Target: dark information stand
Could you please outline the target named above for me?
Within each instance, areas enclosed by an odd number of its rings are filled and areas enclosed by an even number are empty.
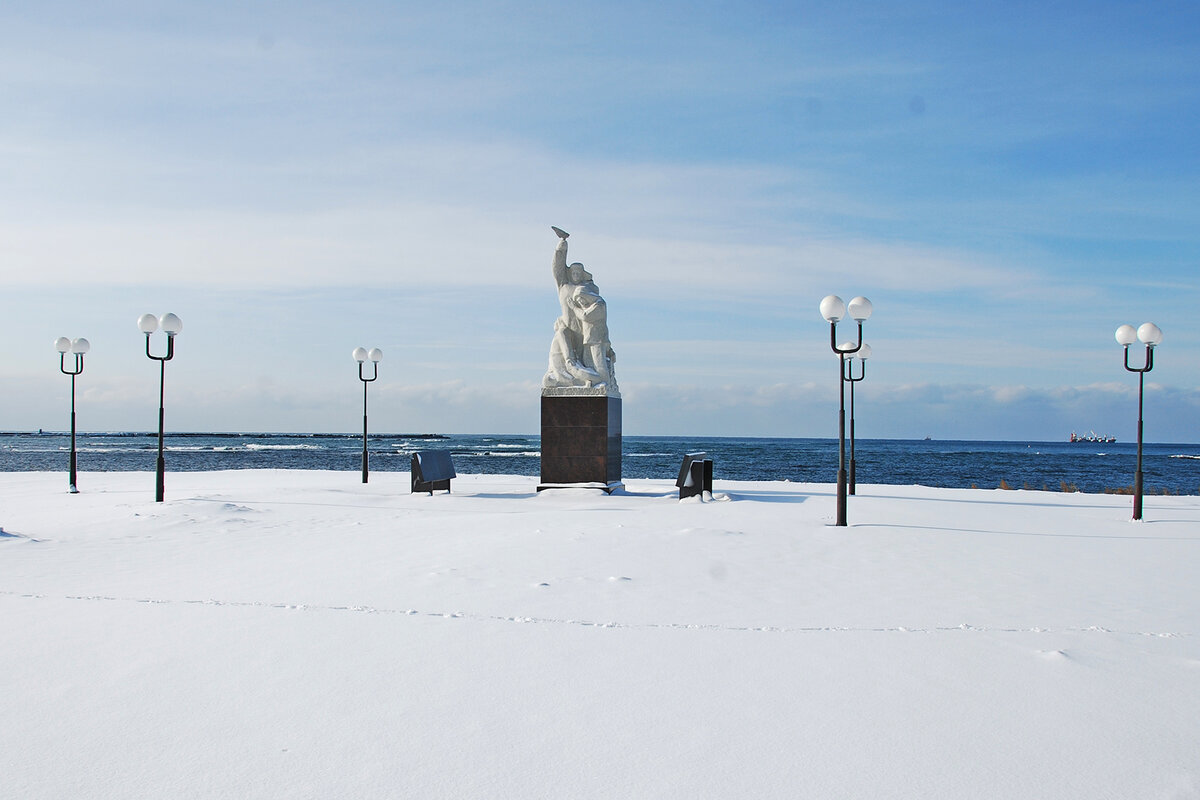
[[[685,454],[676,483],[679,488],[679,499],[699,495],[706,491],[711,495],[713,486],[713,459],[709,458],[705,452]]]
[[[457,477],[453,465],[450,452],[443,450],[422,450],[413,454],[411,461],[411,492],[430,492],[443,490],[450,492],[452,479]]]

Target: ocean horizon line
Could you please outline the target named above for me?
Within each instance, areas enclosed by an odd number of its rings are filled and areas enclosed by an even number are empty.
[[[1057,439],[949,438],[927,437],[870,437],[858,436],[858,442],[913,442],[1023,444],[1100,444],[1135,445],[1136,441],[1120,440],[1112,442],[1071,441],[1067,438]],[[231,431],[167,430],[164,435],[178,437],[229,437],[362,438],[362,432],[312,431]],[[819,442],[838,441],[837,436],[772,436],[725,434],[624,434],[624,439],[654,439],[677,440],[700,439],[742,441],[796,441]],[[458,437],[519,437],[540,439],[540,433],[502,432],[381,432],[368,432],[368,439],[383,438],[396,438],[442,440]],[[121,430],[78,430],[77,435],[104,437],[158,437],[157,431]],[[71,431],[54,429],[18,430],[0,430],[0,436],[69,436]],[[1200,446],[1200,442],[1147,441],[1143,444],[1158,446]]]

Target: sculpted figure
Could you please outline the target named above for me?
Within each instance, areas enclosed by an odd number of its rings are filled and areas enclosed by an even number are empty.
[[[551,344],[548,370],[543,381],[543,388],[554,388],[574,386],[592,386],[601,382],[600,375],[587,368],[576,358],[572,354],[565,323],[561,317],[555,320],[555,332]]]
[[[552,271],[559,293],[561,314],[555,325],[555,333],[551,345],[548,371],[543,381],[543,388],[579,387],[586,389],[601,389],[610,394],[618,393],[613,367],[616,357],[609,340],[606,303],[600,295],[591,275],[580,262],[567,264],[567,233],[557,228],[552,228],[560,238],[554,254]]]
[[[572,308],[580,323],[582,344],[581,360],[585,366],[599,375],[601,381],[607,385],[612,379],[611,361],[616,358],[610,347],[607,323],[607,312],[605,302],[595,289],[594,283],[589,280],[587,284],[576,286],[572,295]]]

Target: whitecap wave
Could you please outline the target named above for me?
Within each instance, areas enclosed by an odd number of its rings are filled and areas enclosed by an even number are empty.
[[[282,451],[299,450],[325,450],[325,446],[310,444],[291,444],[285,445],[248,443],[244,446],[248,450],[254,450],[269,451],[278,450]]]

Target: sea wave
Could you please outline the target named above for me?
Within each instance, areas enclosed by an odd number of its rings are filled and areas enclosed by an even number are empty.
[[[155,445],[146,445],[141,447],[80,445],[75,449],[79,453],[108,454],[135,453],[142,452],[148,449],[153,449]],[[65,444],[56,446],[36,447],[9,447],[3,448],[3,452],[24,455],[69,452],[71,446]]]
[[[1200,455],[1184,454],[1169,455],[1170,458],[1174,458],[1196,460],[1200,460]]]
[[[541,455],[540,451],[509,451],[501,452],[490,450],[472,450],[457,449],[451,451],[452,456],[458,458],[482,458],[486,457],[503,458],[526,457],[537,457]],[[373,454],[383,457],[408,457],[419,451],[413,450],[381,451]]]
[[[292,444],[284,445],[247,443],[244,447],[248,450],[279,450],[283,451],[306,450],[323,450],[327,449],[323,445],[305,444]]]

